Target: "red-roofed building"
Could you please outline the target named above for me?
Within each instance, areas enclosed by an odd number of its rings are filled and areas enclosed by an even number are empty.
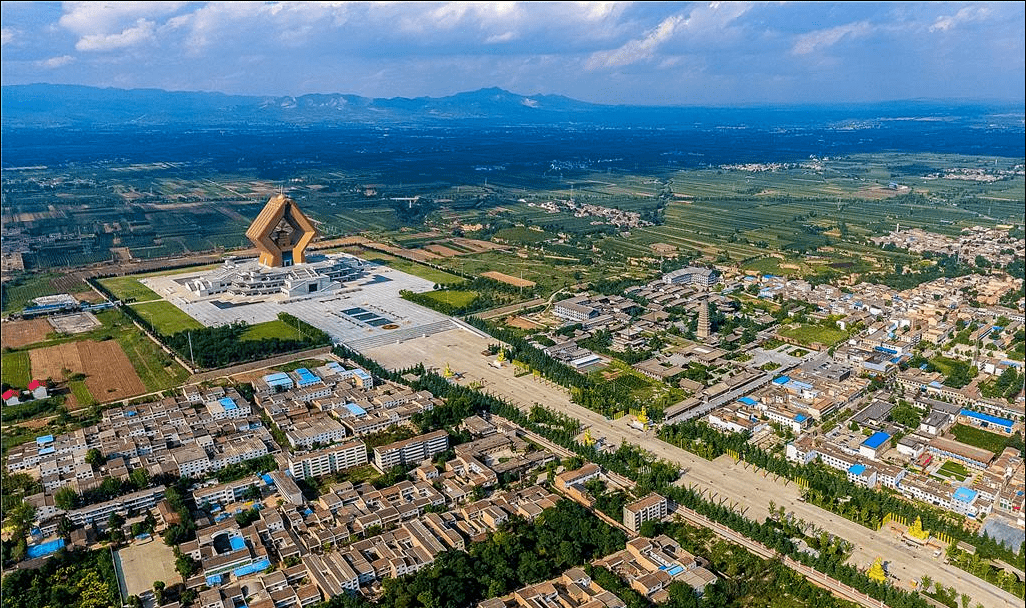
[[[2,394],[2,398],[5,405],[15,405],[20,403],[19,397],[20,393],[13,389],[9,389]]]
[[[38,380],[33,380],[28,386],[28,390],[32,392],[34,398],[39,399],[43,399],[48,397],[48,390],[45,382]]]

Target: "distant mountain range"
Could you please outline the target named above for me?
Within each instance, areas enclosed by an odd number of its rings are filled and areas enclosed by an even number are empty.
[[[156,89],[121,89],[68,85],[33,84],[4,86],[0,98],[3,128],[44,127],[141,127],[171,125],[213,128],[270,125],[432,125],[484,124],[500,125],[583,124],[619,126],[715,125],[770,126],[844,126],[852,121],[922,120],[954,121],[976,126],[1022,129],[1023,111],[1022,104],[921,101],[809,106],[770,106],[729,108],[618,106],[594,104],[556,95],[520,95],[494,87],[437,98],[372,98],[343,94],[309,94],[296,97],[245,96],[216,93],[167,91]]]

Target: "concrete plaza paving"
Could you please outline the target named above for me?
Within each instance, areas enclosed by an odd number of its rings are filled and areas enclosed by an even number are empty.
[[[339,291],[308,298],[288,301],[281,296],[272,295],[253,298],[244,298],[227,294],[198,297],[182,286],[186,280],[201,276],[210,271],[145,278],[141,282],[194,319],[209,327],[241,321],[252,324],[276,320],[279,312],[286,312],[328,333],[336,341],[358,348],[362,342],[371,344],[400,341],[407,338],[453,327],[451,318],[402,299],[400,291],[424,292],[433,290],[432,282],[385,266],[369,263],[364,276],[343,286]],[[360,308],[390,322],[391,329],[366,323],[342,311]]]

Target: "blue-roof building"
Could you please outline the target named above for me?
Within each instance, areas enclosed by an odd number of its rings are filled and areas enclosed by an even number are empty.
[[[864,441],[860,446],[859,453],[867,458],[876,459],[878,454],[886,450],[889,446],[888,442],[892,436],[886,432],[878,431]]]
[[[866,487],[874,488],[877,484],[877,473],[875,469],[869,468],[862,464],[858,463],[851,465],[847,470],[847,476],[850,481],[856,484]]]
[[[322,382],[318,376],[306,368],[297,368],[294,373],[297,380],[296,385],[301,388],[317,384]]]
[[[967,409],[961,409],[958,416],[958,421],[967,424],[990,430],[995,430],[1007,434],[1011,434],[1014,426],[1014,421]]]
[[[978,496],[978,492],[968,487],[960,487],[951,495],[951,508],[955,511],[974,518],[978,514],[974,504]]]

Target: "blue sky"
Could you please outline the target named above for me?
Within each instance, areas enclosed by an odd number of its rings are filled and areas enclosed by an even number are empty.
[[[526,95],[554,93],[599,103],[730,105],[766,103],[853,102],[921,98],[1023,100],[1026,81],[1024,70],[1026,20],[1023,2],[969,3],[733,3],[589,3],[109,2],[2,2],[2,84],[39,82],[271,95],[341,92],[374,97],[437,96],[495,86]]]

